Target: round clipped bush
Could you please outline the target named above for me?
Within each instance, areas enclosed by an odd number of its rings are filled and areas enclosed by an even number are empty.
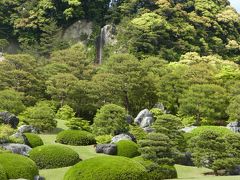
[[[10,153],[4,153],[0,154],[0,164],[3,168],[6,174],[8,179],[17,179],[22,178],[26,179],[33,180],[35,176],[39,174],[38,169],[35,163],[30,159],[24,156],[16,154]]]
[[[194,137],[196,137],[205,132],[210,130],[211,131],[212,131],[218,134],[223,137],[223,136],[227,136],[235,133],[231,131],[232,130],[225,128],[227,127],[215,126],[202,126],[198,127],[194,129],[189,133],[185,133],[185,137],[187,141],[188,140]]]
[[[0,166],[0,179],[3,180],[7,180],[6,172],[5,171],[1,165]]]
[[[41,138],[37,135],[33,133],[24,133],[25,137],[26,136],[28,143],[27,141],[27,145],[28,145],[33,148],[39,146],[43,145],[43,142]]]
[[[117,148],[117,155],[120,156],[128,157],[130,158],[135,157],[140,155],[140,153],[138,151],[138,145],[132,141],[128,140],[123,140],[119,141],[117,144],[116,142]]]
[[[73,150],[71,148],[60,145],[42,145],[44,146],[39,146],[35,148],[30,151],[29,156],[32,160],[36,162],[37,166],[41,169],[47,169],[64,167],[71,166],[75,164],[80,161],[79,155]]]
[[[159,165],[161,166],[155,165],[154,164],[152,168],[148,173],[148,179],[154,180],[165,179],[173,179],[177,178],[177,172],[174,166],[164,165]]]
[[[145,179],[142,177],[145,177],[147,173],[145,168],[139,163],[130,159],[125,157],[109,156],[100,156],[98,157],[97,157],[85,160],[77,164],[71,168],[67,171],[64,177],[64,180],[101,180],[99,179],[106,180],[125,180],[127,179],[134,180]]]
[[[96,139],[95,141],[94,135],[86,131],[74,130],[66,130],[61,132],[57,135],[56,142],[63,144],[73,145],[80,146],[96,144]]]

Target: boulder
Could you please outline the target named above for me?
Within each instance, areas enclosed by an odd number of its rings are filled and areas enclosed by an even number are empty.
[[[145,109],[141,111],[140,112],[135,119],[134,122],[140,126],[142,128],[148,127],[152,125],[151,124],[155,121],[154,120],[152,113],[147,109]]]
[[[238,165],[236,166],[235,167],[231,172],[230,170],[230,175],[240,175],[240,165]]]
[[[14,134],[9,137],[11,137],[15,139],[19,140],[19,142],[23,142],[25,144],[30,144],[26,136],[23,134],[19,132],[18,132],[14,133]]]
[[[230,122],[227,126],[227,128],[234,132],[239,133],[240,133],[240,121],[236,121],[234,122]]]
[[[130,135],[126,134],[120,134],[115,136],[112,138],[111,144],[112,143],[116,143],[122,140],[129,140],[134,141],[134,140]]]
[[[116,35],[116,27],[114,25],[108,24],[106,25],[103,27],[102,26],[101,32],[101,36],[103,37],[101,37],[104,44],[105,45],[109,45],[107,44],[113,45],[117,43],[115,42],[117,42],[115,37]]]
[[[110,155],[116,155],[117,153],[117,148],[116,144],[97,144],[96,147],[96,153],[102,153]]]
[[[26,156],[28,156],[29,151],[33,149],[28,146],[23,144],[8,143],[4,143],[6,144],[0,144],[0,148],[1,146],[2,148],[10,151],[14,153]]]
[[[18,132],[21,133],[37,133],[37,131],[33,126],[29,125],[23,125],[19,127],[18,128]]]
[[[12,128],[17,128],[17,126],[19,122],[19,120],[15,115],[8,112],[0,112],[0,123],[11,125]]]
[[[185,127],[180,130],[185,131],[183,132],[188,133],[195,129],[196,128],[198,127],[196,126],[192,126],[188,127]]]

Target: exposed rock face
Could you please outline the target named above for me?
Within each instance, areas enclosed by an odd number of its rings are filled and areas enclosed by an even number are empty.
[[[19,154],[26,156],[28,156],[29,151],[31,151],[29,150],[33,149],[28,146],[23,144],[7,143],[5,144],[0,144],[0,148],[1,147],[14,153]]]
[[[105,26],[101,28],[101,32],[98,38],[96,43],[97,55],[97,62],[98,64],[102,64],[102,60],[103,52],[104,45],[113,45],[117,42],[115,37],[116,33],[116,29],[115,26],[108,24],[106,25]]]
[[[93,31],[93,23],[86,20],[79,20],[67,28],[64,32],[62,36],[63,40],[70,41],[74,43],[80,42],[85,43],[89,40],[91,35]]]
[[[195,129],[196,128],[198,127],[196,126],[192,126],[188,127],[185,127],[181,129],[183,131],[187,133],[188,133]]]
[[[116,143],[122,140],[129,140],[134,141],[134,140],[130,135],[126,134],[120,134],[115,136],[112,138],[111,144],[112,143]]]
[[[8,124],[11,125],[12,128],[16,128],[19,122],[19,120],[15,115],[8,112],[0,112],[0,123]]]
[[[141,111],[140,112],[137,116],[134,121],[136,124],[140,125],[141,128],[145,128],[151,126],[151,125],[154,121],[154,119],[152,113],[147,109],[145,109]]]
[[[117,148],[116,144],[97,144],[96,147],[96,153],[102,153],[110,155],[116,155],[117,153]]]
[[[233,132],[240,133],[240,121],[235,121],[237,122],[230,122],[227,126],[227,128],[233,131]]]

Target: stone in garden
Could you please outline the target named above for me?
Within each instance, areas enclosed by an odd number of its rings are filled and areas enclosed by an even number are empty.
[[[126,121],[129,125],[130,124],[134,121],[133,120],[132,116],[128,115],[127,114]]]
[[[28,156],[29,151],[33,150],[32,149],[32,148],[28,146],[23,144],[10,143],[6,143],[4,144],[0,144],[0,148],[1,146],[2,148],[10,151],[16,154],[25,155],[23,156]]]
[[[96,147],[96,153],[102,153],[110,155],[116,155],[117,153],[117,148],[116,144],[97,144]]]
[[[240,175],[240,165],[238,165],[236,166],[235,167],[231,172],[230,170],[230,175]]]
[[[2,123],[6,124],[11,125],[12,128],[17,128],[17,126],[19,122],[19,120],[15,115],[8,112],[0,112],[0,123]]]
[[[18,128],[18,132],[21,133],[37,133],[37,131],[33,126],[29,125],[23,125],[19,127]]]
[[[230,122],[227,126],[227,128],[234,132],[239,133],[240,133],[240,121],[236,121],[234,122]]]
[[[152,113],[147,109],[143,109],[145,110],[140,111],[136,118],[135,118],[134,122],[139,125],[139,126],[143,128],[151,126],[151,125],[154,121],[154,119]]]
[[[45,180],[45,178],[41,176],[37,175],[34,177],[34,180]]]
[[[122,140],[129,140],[134,141],[130,135],[126,134],[121,134],[114,136],[111,141],[111,143],[116,143]]]
[[[154,129],[150,127],[147,127],[143,128],[144,131],[148,133],[150,133],[154,131]]]
[[[28,144],[29,143],[28,140],[25,135],[19,132],[17,132],[15,133],[9,137],[19,140],[20,142],[24,142],[24,144]]]

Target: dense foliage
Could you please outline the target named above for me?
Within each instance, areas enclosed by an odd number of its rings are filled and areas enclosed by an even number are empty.
[[[75,151],[68,147],[65,147],[61,145],[44,145],[35,148],[30,151],[29,156],[37,165],[40,169],[47,169],[64,167],[71,166],[79,162],[80,160],[79,156]]]
[[[6,173],[8,179],[15,179],[24,178],[26,179],[33,180],[35,176],[39,174],[38,169],[35,163],[30,159],[21,155],[9,153],[4,153],[0,154],[0,167],[1,165]]]
[[[27,145],[28,145],[33,148],[39,146],[43,145],[44,144],[42,140],[37,134],[29,133],[24,133],[25,138],[26,136],[27,141]]]
[[[1,164],[0,166],[0,179],[3,180],[7,180],[7,176],[5,171],[2,166]]]
[[[121,107],[114,104],[106,104],[108,105],[104,105],[97,113],[94,119],[93,130],[94,134],[99,135],[111,134],[113,135],[116,133],[126,132],[128,129],[128,125],[126,121],[126,117],[127,115],[125,109]]]
[[[138,151],[138,147],[139,148],[137,144],[132,141],[128,140],[122,140],[116,143],[117,147],[117,154],[118,156],[122,156],[132,158],[140,155]]]
[[[79,146],[91,145],[96,143],[96,141],[94,135],[86,131],[74,130],[66,130],[59,133],[56,138],[56,142],[64,144]]]
[[[79,179],[86,180],[95,180],[100,179],[111,180],[115,179],[118,180],[122,180],[129,179],[134,180],[143,179],[146,173],[145,168],[139,163],[124,157],[116,157],[104,156],[102,157],[97,157],[86,160],[79,163],[74,166],[68,170],[64,177],[64,180],[75,180]]]
[[[192,153],[193,159],[196,166],[201,166],[210,168],[214,170],[215,174],[218,174],[218,170],[225,170],[225,174],[227,175],[232,174],[233,176],[233,171],[236,167],[240,161],[240,145],[239,141],[240,135],[238,134],[224,134],[224,135],[216,131],[208,130],[206,130],[201,132],[198,136],[193,137],[190,141],[189,146],[190,150]]]
[[[39,130],[40,131],[52,130],[52,129],[56,127],[57,123],[54,118],[55,116],[55,112],[53,108],[49,102],[44,101],[40,101],[34,106],[33,107],[29,107],[22,113],[20,115],[21,120],[26,123],[33,126]]]

